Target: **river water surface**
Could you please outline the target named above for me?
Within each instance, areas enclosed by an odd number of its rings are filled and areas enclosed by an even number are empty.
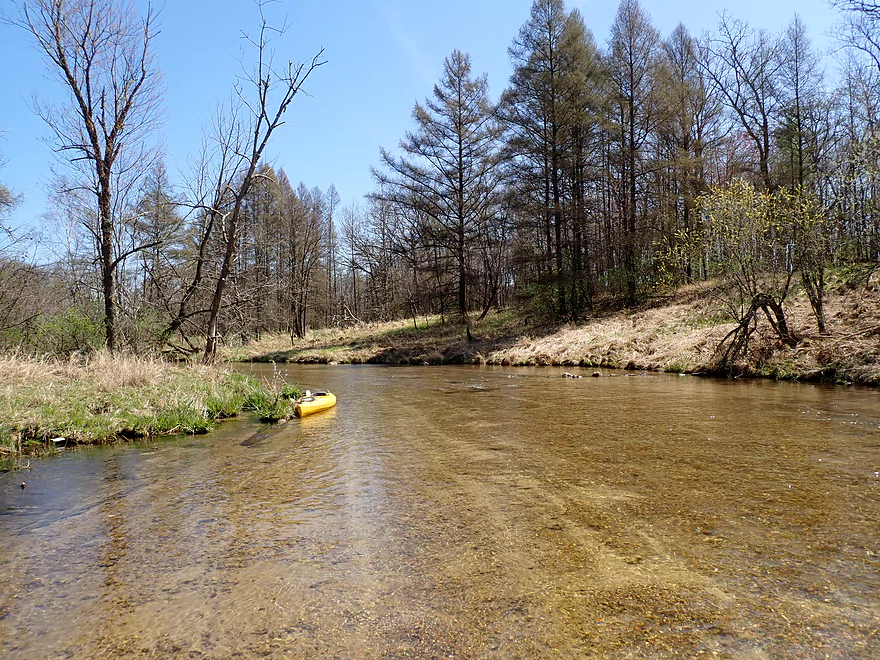
[[[880,658],[880,394],[876,391],[786,383],[718,381],[658,374],[615,375],[567,380],[554,368],[289,366],[287,381],[336,392],[340,403],[331,411],[273,427],[235,419],[211,435],[77,451],[33,462],[29,471],[0,474],[0,656],[4,658],[651,658]],[[253,371],[271,379],[272,369]]]

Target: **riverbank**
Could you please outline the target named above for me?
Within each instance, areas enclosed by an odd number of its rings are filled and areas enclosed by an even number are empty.
[[[734,326],[713,291],[693,287],[666,298],[656,298],[636,310],[608,311],[576,324],[541,326],[529,324],[511,310],[495,312],[472,325],[470,342],[462,325],[445,323],[439,316],[316,331],[294,343],[283,334],[224,349],[223,359],[231,362],[364,363],[431,365],[441,364],[550,365],[651,370],[693,374],[714,372],[715,349]],[[291,401],[300,391],[277,375],[265,383],[227,369],[170,363],[157,359],[99,354],[59,362],[13,356],[0,357],[0,458],[51,451],[53,447],[110,442],[115,440],[170,434],[207,432],[223,419],[248,410],[267,422],[291,417]],[[826,299],[827,332],[819,335],[806,295],[795,293],[785,306],[790,325],[799,340],[793,348],[777,341],[765,319],[761,319],[746,356],[731,366],[736,375],[880,385],[880,282],[875,278],[855,283],[832,279]]]
[[[81,357],[63,361],[12,356],[0,357],[0,458],[52,451],[57,448],[79,444],[99,444],[125,439],[184,433],[192,434],[207,433],[222,419],[235,416],[247,409],[268,422],[292,416],[290,398],[298,395],[298,388],[282,382],[260,383],[249,376],[221,368],[173,364],[158,359],[111,355],[105,351],[86,358]]]
[[[634,310],[600,312],[583,322],[554,326],[528,325],[509,311],[494,312],[472,326],[473,341],[468,341],[463,325],[444,324],[439,317],[422,317],[386,323],[313,331],[304,339],[292,342],[287,335],[275,335],[225,350],[225,358],[234,361],[324,363],[441,364],[469,363],[507,365],[550,365],[618,368],[687,373],[714,373],[716,347],[735,326],[719,301],[719,291],[690,286],[669,297],[655,298]],[[843,278],[830,278],[826,300],[827,333],[819,334],[806,294],[795,291],[785,305],[790,325],[799,340],[795,347],[780,345],[765,318],[760,320],[747,355],[730,366],[736,375],[793,380],[817,380],[841,383],[880,384],[880,283],[876,277],[854,283]]]

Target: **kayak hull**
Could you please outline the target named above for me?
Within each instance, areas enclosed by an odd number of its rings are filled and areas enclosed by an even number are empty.
[[[296,417],[302,417],[322,411],[331,408],[336,405],[336,399],[335,395],[329,392],[319,392],[309,396],[298,399],[294,410]]]

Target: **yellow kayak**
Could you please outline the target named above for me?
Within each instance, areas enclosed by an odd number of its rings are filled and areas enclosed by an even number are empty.
[[[336,398],[334,394],[324,391],[311,393],[307,391],[307,395],[298,399],[294,410],[296,417],[301,417],[331,408],[336,405]]]

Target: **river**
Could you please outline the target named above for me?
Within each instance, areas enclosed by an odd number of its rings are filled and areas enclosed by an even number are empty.
[[[880,396],[876,390],[755,381],[724,381],[650,373],[571,371],[584,378],[565,378],[554,368],[311,366],[279,366],[288,381],[336,392],[340,403],[333,410],[270,428],[245,419],[227,421],[215,434],[68,452],[32,462],[31,470],[0,474],[0,658],[96,658],[876,658],[880,656]],[[259,377],[272,379],[272,366],[253,366]]]

